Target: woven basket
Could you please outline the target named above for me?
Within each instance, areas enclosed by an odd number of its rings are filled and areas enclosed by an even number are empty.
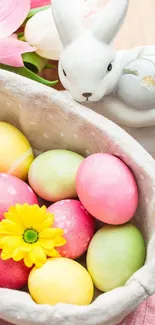
[[[56,148],[63,148],[75,151],[85,156],[97,152],[106,152],[119,156],[130,167],[136,178],[139,188],[139,207],[133,222],[140,228],[144,235],[148,246],[147,259],[145,266],[133,275],[126,285],[96,297],[92,304],[88,306],[73,306],[61,304],[54,306],[42,305],[38,305],[31,299],[30,295],[26,292],[15,291],[6,289],[0,289],[0,325],[11,323],[19,325],[102,325],[114,325],[118,324],[142,302],[149,296],[155,293],[155,240],[154,236],[155,222],[155,163],[152,157],[130,136],[123,130],[112,122],[83,106],[76,103],[71,99],[65,98],[62,93],[25,78],[12,73],[0,70],[0,120],[8,122],[19,128],[29,140],[33,148],[36,155],[42,152]]]

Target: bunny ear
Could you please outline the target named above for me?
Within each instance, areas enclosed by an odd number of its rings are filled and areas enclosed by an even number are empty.
[[[52,6],[53,16],[59,35],[59,36],[64,47],[68,44],[74,40],[81,34],[83,30],[82,23],[82,16],[80,13],[81,7],[83,3],[83,0],[52,0]]]
[[[117,34],[122,24],[127,11],[129,0],[111,0],[100,12],[97,16],[97,18],[94,23],[92,27],[92,32],[96,38],[97,38],[107,43],[111,43]]]

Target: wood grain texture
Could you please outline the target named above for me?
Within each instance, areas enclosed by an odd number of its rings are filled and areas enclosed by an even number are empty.
[[[145,45],[150,45],[155,44],[155,30],[154,26],[155,14],[155,0],[129,0],[129,6],[128,11],[123,27],[122,27],[120,32],[116,39],[115,43],[117,48],[120,49],[131,48],[136,46]],[[111,0],[95,0],[99,3],[100,7],[101,7],[108,3]]]
[[[128,49],[137,46],[146,45],[150,45],[155,44],[155,22],[154,24],[155,18],[155,0],[129,0],[129,7],[127,15],[124,24],[119,33],[115,41],[115,44],[118,49]],[[108,1],[106,0],[102,0],[106,2]]]

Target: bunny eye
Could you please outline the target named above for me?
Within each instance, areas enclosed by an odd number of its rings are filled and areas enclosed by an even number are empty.
[[[64,75],[66,78],[67,75],[64,69],[63,70]]]
[[[112,63],[110,63],[107,68],[107,70],[109,73],[112,69]]]

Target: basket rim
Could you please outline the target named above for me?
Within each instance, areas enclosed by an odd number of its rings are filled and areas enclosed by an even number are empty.
[[[23,292],[0,288],[0,296],[3,302],[3,308],[5,305],[5,314],[6,316],[10,308],[10,303],[8,302],[11,298],[11,306],[15,304],[19,306],[19,311],[18,316],[12,307],[11,308],[12,318],[8,320],[4,315],[4,311],[0,304],[0,317],[9,321],[16,321],[20,324],[21,320],[29,314],[29,322],[31,319],[31,313],[35,313],[40,314],[44,313],[48,315],[52,314],[53,320],[57,320],[58,325],[64,324],[69,325],[74,319],[76,317],[75,325],[82,321],[84,316],[92,316],[91,323],[89,318],[89,322],[85,323],[87,325],[92,325],[102,324],[94,319],[102,315],[104,320],[104,315],[108,308],[115,308],[115,303],[120,300],[120,296],[128,298],[126,303],[124,301],[122,306],[119,307],[121,312],[125,313],[123,318],[134,309],[136,304],[137,305],[148,297],[144,287],[140,283],[132,282],[130,284],[121,288],[114,289],[109,293],[103,294],[96,299],[93,303],[88,306],[80,306],[66,305],[64,310],[64,304],[59,304],[55,306],[39,305],[35,304],[27,293]],[[5,70],[0,70],[0,81],[1,91],[6,90],[18,93],[25,91],[28,94],[33,91],[39,95],[37,96],[44,96],[45,101],[47,97],[53,104],[57,104],[59,108],[68,113],[68,112],[75,118],[82,118],[86,123],[94,126],[101,132],[105,132],[111,139],[115,139],[115,141],[121,143],[121,147],[126,155],[128,157],[128,152],[127,143],[132,152],[132,160],[141,168],[145,166],[146,175],[152,180],[152,187],[155,187],[155,161],[139,143],[135,140],[125,131],[118,126],[113,122],[82,105],[76,102],[71,98],[67,98],[64,93],[48,87],[37,82]],[[111,306],[105,303],[101,313],[101,306],[108,295],[111,300]],[[64,317],[65,322],[63,322],[57,318],[58,313]],[[116,299],[113,301],[112,296],[114,291],[118,292]],[[25,316],[24,317],[22,309],[26,306],[28,308],[25,312]],[[126,309],[127,302],[130,303],[130,311]],[[112,317],[111,322],[104,324],[115,324]],[[15,301],[14,292],[18,297]],[[39,324],[45,324],[44,320]],[[118,311],[115,316],[117,316]]]

